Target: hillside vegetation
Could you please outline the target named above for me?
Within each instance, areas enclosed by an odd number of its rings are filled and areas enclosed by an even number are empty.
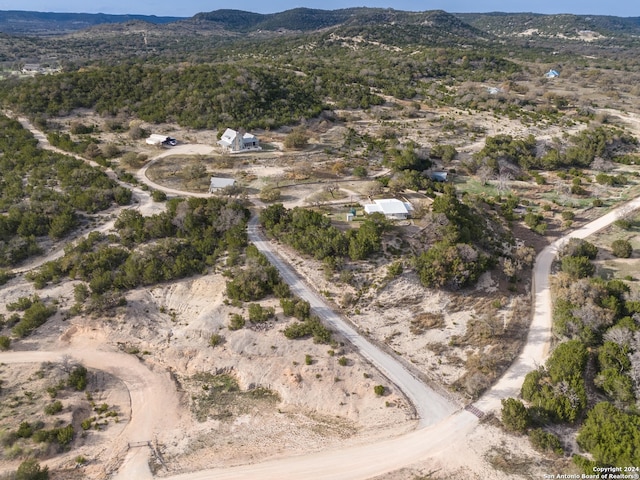
[[[29,288],[50,293],[66,282],[69,296],[61,303],[32,294],[7,303],[0,348],[10,349],[60,311],[65,320],[82,314],[95,320],[124,310],[133,291],[217,271],[226,276],[216,288],[225,307],[192,321],[201,326],[222,315],[226,326],[200,334],[208,347],[233,362],[252,349],[233,344],[244,332],[267,331],[284,318],[291,321],[277,332],[293,342],[305,337],[341,350],[343,346],[303,300],[295,298],[274,267],[247,240],[250,201],[260,198],[260,225],[310,282],[371,338],[405,358],[425,376],[434,375],[463,403],[479,397],[516,357],[526,337],[531,268],[536,252],[569,230],[639,193],[640,159],[637,136],[640,107],[639,19],[594,16],[514,14],[450,14],[442,11],[404,12],[391,9],[353,8],[331,11],[300,8],[272,15],[225,9],[201,13],[189,19],[14,15],[32,23],[34,36],[0,35],[0,102],[5,111],[29,117],[53,145],[77,156],[42,150],[33,136],[9,117],[0,116],[0,284],[13,281],[13,268],[65,241],[64,254],[26,273]],[[599,250],[591,243],[571,241],[562,253],[554,279],[554,349],[546,363],[527,375],[519,399],[505,399],[501,418],[508,430],[528,434],[534,447],[548,455],[575,454],[575,464],[589,473],[593,467],[638,464],[638,434],[640,297],[636,274],[619,279],[593,265]],[[265,150],[236,156],[214,150],[216,138],[227,128],[256,131]],[[393,221],[380,215],[361,216],[362,206],[385,197],[413,203],[411,218]],[[166,190],[152,192],[154,214],[121,208],[133,200],[128,183],[137,185],[146,173]],[[178,189],[204,192],[210,175],[235,178],[236,186],[206,198],[166,198]],[[144,143],[145,135],[156,130],[177,136],[181,155],[166,155]],[[633,263],[634,245],[630,236],[613,240],[610,255]],[[53,68],[50,75],[28,74],[21,67],[37,62]],[[118,182],[80,158],[115,168]],[[92,231],[93,221],[106,223],[110,214],[114,227],[107,233]],[[91,28],[58,35],[74,21]],[[366,388],[378,398],[389,393],[383,384]],[[630,231],[638,227],[632,217],[618,220]],[[260,358],[276,355],[277,346],[267,345]],[[338,352],[339,367],[350,367],[352,361]],[[169,312],[171,328],[179,328],[176,311]],[[560,72],[556,79],[543,76],[550,68]],[[302,377],[288,369],[296,386]],[[316,361],[307,353],[305,367]]]

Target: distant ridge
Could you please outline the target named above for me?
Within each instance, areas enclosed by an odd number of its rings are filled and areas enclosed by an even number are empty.
[[[449,38],[453,41],[462,41],[466,37],[473,39],[530,35],[574,39],[614,37],[640,38],[640,17],[620,17],[597,15],[547,14],[525,13],[465,13],[453,14],[440,10],[413,12],[384,8],[355,7],[335,10],[296,8],[277,13],[264,14],[232,9],[223,9],[199,13],[191,17],[168,17],[149,15],[122,15],[75,13],[55,13],[20,11],[0,11],[0,32],[13,35],[46,36],[68,34],[99,26],[102,32],[108,31],[111,24],[115,32],[129,22],[144,22],[162,29],[167,33],[179,35],[186,30],[190,32],[227,33],[239,35],[261,32],[310,32],[333,28],[345,29],[349,33],[365,33],[372,39],[383,36],[383,31],[375,31],[381,26],[386,28],[393,25],[407,42],[415,40],[428,41]],[[163,26],[171,24],[169,31]]]
[[[58,35],[86,29],[97,25],[113,23],[123,23],[131,21],[142,21],[154,24],[165,24],[183,20],[185,17],[163,17],[151,15],[123,15],[75,13],[33,12],[32,11],[0,11],[0,32],[15,35]]]
[[[627,35],[640,35],[640,17],[622,17],[598,15],[550,14],[524,13],[510,13],[493,12],[489,13],[466,13],[454,14],[461,20],[479,29],[498,36],[506,36],[517,35],[523,32],[536,30],[540,35],[556,35],[561,34],[569,38],[578,37],[580,32],[591,31],[604,36]]]

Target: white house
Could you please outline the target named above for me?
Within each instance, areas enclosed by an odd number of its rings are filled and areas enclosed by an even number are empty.
[[[227,127],[220,140],[217,143],[224,149],[234,153],[253,150],[261,150],[258,139],[255,135],[244,132],[238,132]]]
[[[235,180],[230,178],[214,177],[210,177],[210,185],[209,192],[212,193],[219,190],[223,189],[226,187],[235,185]]]
[[[365,214],[381,213],[390,219],[406,219],[414,209],[410,203],[401,201],[396,199],[380,199],[376,200],[375,199],[373,204],[364,205]]]

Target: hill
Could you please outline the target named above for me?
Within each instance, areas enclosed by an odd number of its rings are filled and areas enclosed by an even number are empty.
[[[0,11],[0,32],[16,35],[58,35],[86,29],[96,25],[122,23],[137,20],[155,24],[164,24],[178,21],[182,17],[160,17],[152,15],[115,15],[103,14],[38,12],[24,11]]]
[[[537,35],[545,37],[559,37],[573,39],[595,39],[601,37],[626,36],[635,36],[640,35],[640,17],[620,17],[596,15],[573,15],[569,14],[555,15],[550,15],[530,13],[507,13],[493,12],[491,13],[468,13],[456,14],[456,17],[472,26],[497,36],[532,35]]]

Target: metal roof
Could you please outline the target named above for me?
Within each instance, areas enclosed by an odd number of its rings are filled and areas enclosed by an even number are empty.
[[[386,215],[396,215],[401,214],[408,215],[410,210],[414,208],[409,204],[396,199],[380,199],[374,200],[374,204],[365,205],[365,211],[368,213],[380,212]]]
[[[210,190],[215,189],[219,189],[234,185],[236,180],[229,178],[215,177],[211,177],[210,182]]]

